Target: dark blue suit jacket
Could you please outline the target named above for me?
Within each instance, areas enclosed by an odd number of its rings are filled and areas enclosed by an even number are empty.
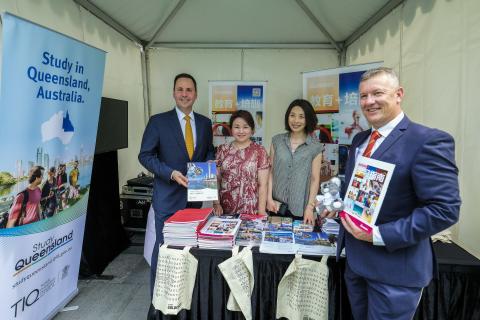
[[[181,127],[175,108],[173,110],[155,115],[151,117],[148,123],[143,136],[140,153],[138,157],[141,164],[147,169],[154,174],[154,183],[153,206],[156,214],[164,215],[168,215],[186,207],[187,203],[187,189],[171,180],[171,175],[173,170],[177,170],[186,176],[187,168],[187,162],[202,162],[210,160],[214,160],[214,150],[212,142],[212,127],[210,119],[194,112],[196,135],[196,145],[192,159],[189,159]]]
[[[455,164],[454,141],[449,134],[439,130],[426,127],[412,122],[405,116],[371,156],[371,158],[395,164],[396,166],[376,222],[386,246],[375,246],[371,243],[357,240],[341,227],[339,238],[339,252],[345,245],[348,264],[354,272],[366,278],[393,285],[413,287],[423,287],[429,284],[436,269],[436,263],[430,237],[454,224],[458,220],[460,204],[458,181],[458,170]],[[355,150],[370,136],[370,129],[356,135],[353,139],[346,168],[345,181],[350,181],[355,162]]]

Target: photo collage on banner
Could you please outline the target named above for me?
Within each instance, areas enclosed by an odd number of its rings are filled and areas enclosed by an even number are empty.
[[[250,112],[254,120],[255,124],[254,133],[252,139],[259,144],[263,145],[263,120],[265,109],[265,91],[267,82],[263,81],[259,82],[245,81],[209,81],[209,113],[212,121],[213,143],[215,147],[233,140],[229,123],[230,117],[236,110],[245,110]]]
[[[78,292],[77,285],[91,175],[92,171],[105,65],[105,52],[74,39],[5,12],[2,16],[3,29],[0,133],[3,138],[0,144],[2,155],[0,159],[0,280],[0,295],[3,301],[0,311],[3,319],[49,319]]]
[[[311,103],[317,115],[318,123],[314,135],[323,145],[321,172],[321,181],[325,181],[335,176],[343,176],[345,172],[345,167],[348,154],[348,148],[356,134],[369,128],[368,124],[361,111],[358,88],[361,76],[365,71],[374,68],[379,67],[383,64],[379,62],[310,72],[303,72],[303,97]]]

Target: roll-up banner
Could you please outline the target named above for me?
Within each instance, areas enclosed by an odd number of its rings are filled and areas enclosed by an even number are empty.
[[[344,176],[348,150],[353,138],[356,134],[369,128],[369,124],[364,117],[360,105],[360,99],[358,90],[361,77],[365,71],[382,66],[383,62],[374,62],[370,63],[315,71],[303,72],[303,98],[311,103],[317,115],[318,123],[313,135],[322,143],[323,147],[320,174],[321,181],[326,181],[335,176]]]
[[[64,35],[10,14],[2,13],[3,41],[0,110],[0,227],[0,285],[0,314],[2,319],[51,319],[77,292],[77,283],[96,138],[105,62],[105,52]]]

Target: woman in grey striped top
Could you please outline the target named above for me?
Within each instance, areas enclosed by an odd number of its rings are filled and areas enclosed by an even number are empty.
[[[310,135],[316,127],[317,119],[313,107],[307,100],[297,99],[290,104],[285,115],[285,123],[286,133],[279,134],[273,137],[270,150],[271,168],[269,177],[267,205],[268,211],[277,213],[281,203],[285,203],[291,215],[295,218],[303,219],[305,223],[314,224],[314,211],[315,198],[319,189],[322,146],[318,141]]]

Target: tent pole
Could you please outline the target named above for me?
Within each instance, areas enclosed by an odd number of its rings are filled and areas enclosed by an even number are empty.
[[[186,0],[179,0],[175,7],[171,11],[168,16],[161,24],[157,29],[153,36],[150,40],[145,46],[145,49],[148,50],[156,40],[165,27],[168,25],[182,7]]]
[[[84,8],[105,23],[124,36],[137,44],[141,45],[143,41],[114,19],[102,10],[96,6],[88,0],[72,0],[76,3]]]
[[[394,9],[398,6],[404,3],[405,0],[390,0],[381,8],[373,15],[362,25],[349,36],[344,42],[346,47],[350,46],[354,42],[359,38],[373,26],[377,23],[387,15]]]
[[[145,127],[151,115],[150,92],[149,70],[148,69],[149,62],[148,51],[145,47],[141,47],[141,59],[142,81],[143,89],[144,111],[144,121]]]
[[[320,22],[314,15],[311,11],[305,4],[302,0],[296,0],[297,3],[304,12],[317,27],[328,39],[332,45],[337,51],[340,54],[342,50],[339,46],[336,41],[331,35],[328,31]]]

